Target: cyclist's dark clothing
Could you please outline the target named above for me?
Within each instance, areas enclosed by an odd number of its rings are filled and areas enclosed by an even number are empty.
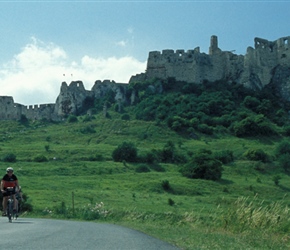
[[[16,175],[12,174],[10,177],[8,174],[5,174],[2,179],[3,183],[3,187],[4,191],[9,187],[13,187],[14,191],[13,192],[13,194],[17,193],[15,191],[17,178]],[[8,196],[8,194],[7,193],[3,193],[3,196]]]

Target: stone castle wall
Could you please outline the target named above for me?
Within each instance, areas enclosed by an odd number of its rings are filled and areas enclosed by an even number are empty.
[[[0,120],[19,120],[21,117],[21,115],[25,115],[28,119],[37,120],[46,119],[51,120],[55,120],[54,111],[55,104],[50,104],[32,105],[26,106],[21,104],[15,103],[14,102],[13,97],[9,96],[0,96]]]
[[[280,96],[284,99],[290,101],[290,36],[280,38],[274,42],[259,38],[254,38],[254,47],[248,47],[245,55],[238,55],[233,53],[233,51],[222,51],[218,46],[218,37],[212,36],[210,40],[210,45],[208,54],[200,52],[199,46],[189,51],[179,50],[163,50],[162,52],[156,51],[149,52],[146,72],[131,77],[129,83],[148,80],[156,78],[165,79],[170,78],[174,78],[178,81],[182,81],[192,83],[201,83],[205,81],[214,82],[220,80],[224,80],[238,83],[253,89],[262,89],[266,84],[274,83],[278,88]],[[103,81],[96,81],[91,90],[86,90],[83,85],[82,81],[74,81],[69,84],[63,82],[55,104],[48,104],[24,106],[20,104],[14,103],[13,98],[8,96],[0,96],[0,120],[9,119],[17,120],[21,118],[21,115],[25,115],[29,119],[37,119],[60,120],[69,114],[78,114],[83,111],[84,103],[95,99],[102,98],[108,91],[112,91],[115,95],[115,100],[118,104],[125,102],[134,103],[134,90],[130,101],[126,100],[128,83],[116,83],[115,81],[105,80]]]
[[[284,37],[272,42],[259,38],[255,38],[255,48],[248,47],[246,55],[237,55],[229,51],[222,51],[218,46],[218,40],[216,36],[212,36],[210,42],[209,53],[200,53],[199,47],[185,52],[184,50],[163,50],[162,52],[156,51],[150,52],[147,64],[147,69],[145,74],[133,76],[130,81],[143,80],[154,78],[166,79],[169,77],[173,77],[178,81],[201,83],[206,80],[212,82],[224,79],[242,84],[248,87],[261,88],[270,83],[272,75],[272,70],[278,65],[290,66],[290,37]]]

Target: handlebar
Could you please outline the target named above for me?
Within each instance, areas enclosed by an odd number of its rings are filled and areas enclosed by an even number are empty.
[[[15,188],[11,187],[7,187],[7,188],[3,190],[3,193],[8,193],[8,195],[12,195],[13,194],[18,193],[18,191],[16,192]]]

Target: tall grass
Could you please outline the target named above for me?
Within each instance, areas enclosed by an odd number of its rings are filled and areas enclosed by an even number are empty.
[[[228,208],[223,217],[225,222],[225,228],[232,231],[237,232],[249,232],[253,229],[257,229],[266,233],[281,233],[286,234],[290,232],[290,211],[288,206],[284,200],[276,201],[265,204],[265,200],[259,201],[256,195],[253,200],[250,201],[248,197],[240,197]]]

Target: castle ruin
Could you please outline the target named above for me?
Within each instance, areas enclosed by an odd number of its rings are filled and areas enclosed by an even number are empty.
[[[233,53],[233,51],[223,51],[218,46],[218,40],[217,36],[212,36],[210,40],[210,45],[208,54],[200,52],[200,48],[196,47],[195,49],[186,51],[179,49],[175,51],[170,49],[163,50],[162,52],[156,51],[149,52],[146,72],[131,77],[129,84],[135,82],[153,79],[163,79],[174,78],[178,81],[201,84],[205,81],[213,82],[223,80],[230,82],[236,82],[254,90],[260,89],[269,84],[274,84],[280,95],[285,100],[290,101],[290,36],[280,38],[275,41],[270,41],[260,38],[254,38],[254,47],[248,47],[245,55],[238,55]],[[20,104],[14,103],[12,96],[0,96],[0,120],[16,120],[20,119],[21,115],[25,115],[28,119],[37,119],[60,120],[69,114],[78,114],[83,111],[85,101],[91,99],[103,97],[109,91],[113,91],[115,96],[115,101],[118,103],[126,102],[126,91],[129,83],[118,83],[108,80],[103,81],[96,81],[91,90],[85,90],[83,83],[80,81],[75,81],[68,84],[63,82],[60,89],[60,93],[56,100],[56,104],[46,104],[25,106]],[[135,97],[131,96],[132,103]]]

